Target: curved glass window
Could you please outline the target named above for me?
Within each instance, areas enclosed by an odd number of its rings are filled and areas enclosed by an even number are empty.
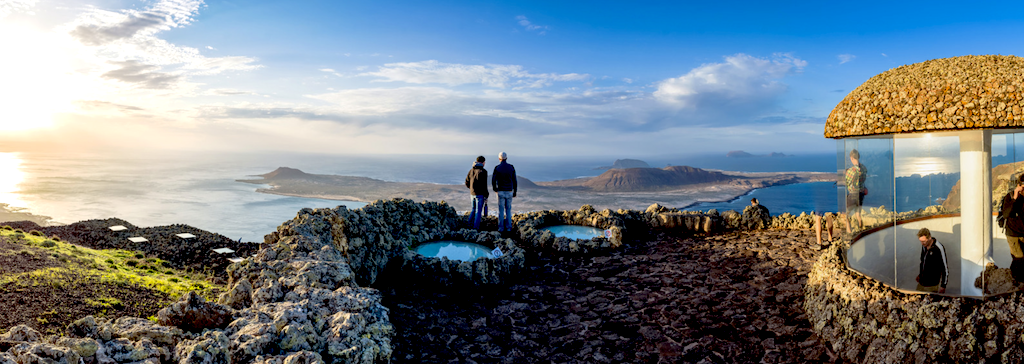
[[[854,242],[845,254],[851,268],[901,291],[938,293],[950,295],[978,297],[990,294],[983,271],[989,263],[1008,268],[1010,261],[1005,236],[993,230],[993,213],[1008,188],[1010,176],[1024,172],[1024,134],[1003,133],[993,135],[992,131],[972,130],[955,132],[902,134],[879,137],[842,138],[836,145],[841,187],[836,190],[843,213],[839,224],[854,235]]]

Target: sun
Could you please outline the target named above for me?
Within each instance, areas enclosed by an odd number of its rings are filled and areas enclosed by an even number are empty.
[[[0,131],[13,131],[52,127],[54,114],[71,110],[73,96],[82,90],[81,83],[77,82],[71,67],[68,43],[60,34],[39,31],[26,25],[0,23],[0,48],[4,54],[0,59],[0,99],[3,105],[0,109]]]

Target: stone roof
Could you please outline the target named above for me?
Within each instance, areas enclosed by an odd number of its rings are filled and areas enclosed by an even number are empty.
[[[874,76],[848,94],[831,112],[825,124],[824,137],[838,138],[884,134],[988,128],[1011,128],[1024,127],[1024,58],[1013,56],[987,55],[983,56],[965,56],[931,60],[895,68]]]

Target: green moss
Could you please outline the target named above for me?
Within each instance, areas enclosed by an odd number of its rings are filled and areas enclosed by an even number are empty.
[[[77,246],[64,242],[49,239],[43,236],[23,235],[17,239],[25,239],[24,244],[47,248],[51,256],[64,264],[60,267],[54,267],[16,274],[0,274],[0,284],[15,282],[19,285],[30,286],[47,286],[58,288],[81,281],[82,277],[98,278],[102,283],[120,286],[140,286],[168,294],[171,299],[175,299],[192,290],[213,301],[219,292],[224,290],[223,286],[210,283],[210,275],[198,273],[188,274],[183,271],[170,268],[171,264],[158,258],[146,258],[141,253],[123,250],[98,250]],[[19,234],[10,230],[0,229],[0,237],[14,238]],[[94,299],[96,304],[114,305],[101,299]],[[18,254],[31,256],[35,253],[19,250]],[[140,264],[139,258],[145,258],[145,264]]]

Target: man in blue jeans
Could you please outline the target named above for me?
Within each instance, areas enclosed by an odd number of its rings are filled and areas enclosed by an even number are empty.
[[[511,202],[513,197],[516,197],[517,191],[517,179],[515,170],[513,165],[507,163],[507,155],[504,151],[498,155],[500,163],[494,168],[492,176],[492,187],[498,196],[498,232],[512,231],[511,216]]]
[[[472,168],[467,175],[465,183],[466,187],[470,188],[473,199],[473,204],[470,216],[470,220],[473,225],[473,228],[479,230],[479,228],[487,198],[489,194],[487,187],[487,172],[484,168],[485,158],[482,156],[478,156]]]

